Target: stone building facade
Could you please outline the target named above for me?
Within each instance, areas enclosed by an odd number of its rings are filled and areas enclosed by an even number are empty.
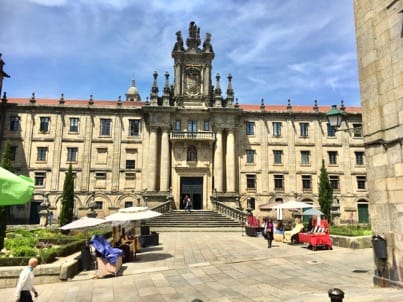
[[[363,128],[365,149],[367,164],[371,222],[374,233],[386,239],[386,258],[375,253],[376,268],[374,282],[381,285],[403,285],[403,158],[403,35],[403,0],[375,1],[354,1],[361,96],[361,100],[363,112]]]
[[[318,179],[323,158],[332,184],[340,222],[368,222],[368,202],[363,138],[361,134],[361,108],[340,106],[345,115],[344,126],[355,131],[335,131],[328,125],[326,114],[331,107],[319,107],[315,100],[312,106],[294,106],[290,101],[283,105],[266,105],[262,99],[259,105],[241,105],[235,97],[230,74],[224,84],[219,74],[212,75],[214,53],[209,32],[201,45],[200,30],[192,21],[185,43],[180,31],[176,33],[177,39],[172,51],[174,65],[172,85],[168,73],[164,73],[162,92],[159,87],[158,74],[154,73],[150,97],[145,101],[141,99],[134,82],[127,91],[125,100],[107,101],[93,100],[67,100],[62,96],[58,99],[40,99],[33,94],[31,98],[3,98],[1,105],[1,141],[3,150],[6,140],[10,141],[15,155],[14,165],[20,173],[27,174],[35,179],[36,186],[32,203],[13,209],[12,215],[16,221],[34,222],[37,209],[46,195],[57,220],[59,214],[65,173],[71,163],[75,177],[75,216],[83,216],[93,202],[100,217],[122,207],[142,205],[153,207],[171,198],[177,209],[183,208],[182,200],[186,194],[190,195],[195,209],[213,209],[213,200],[219,200],[234,208],[252,208],[257,216],[277,216],[269,208],[273,203],[295,199],[318,205]]]

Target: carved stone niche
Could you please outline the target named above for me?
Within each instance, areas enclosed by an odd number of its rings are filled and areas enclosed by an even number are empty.
[[[197,66],[187,66],[185,70],[184,83],[185,91],[185,95],[193,97],[194,96],[200,96],[202,92],[202,76],[201,67]]]

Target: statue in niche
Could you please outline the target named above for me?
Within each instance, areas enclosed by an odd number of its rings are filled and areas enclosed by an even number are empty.
[[[185,81],[185,85],[186,89],[185,94],[189,96],[195,96],[200,95],[201,91],[201,74],[199,69],[197,68],[192,67],[187,69],[186,68]]]

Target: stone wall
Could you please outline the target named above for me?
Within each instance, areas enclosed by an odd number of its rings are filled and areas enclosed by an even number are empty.
[[[374,258],[377,268],[374,278],[375,283],[381,285],[397,285],[402,286],[403,276],[403,155],[402,147],[403,121],[403,16],[403,0],[373,1],[354,0],[361,97],[363,116],[363,124],[364,140],[367,163],[367,172],[370,203],[369,207],[372,227],[375,234],[381,235],[386,239],[387,253],[387,259]]]

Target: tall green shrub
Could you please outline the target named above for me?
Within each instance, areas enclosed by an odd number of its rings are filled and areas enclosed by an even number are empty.
[[[73,218],[74,200],[74,180],[72,170],[72,165],[70,164],[68,169],[64,183],[62,199],[62,207],[60,217],[60,226],[62,226],[71,222],[72,222]]]
[[[0,250],[4,248],[4,241],[6,234],[7,225],[8,219],[8,214],[7,216],[8,211],[8,207],[6,206],[0,206]],[[7,141],[5,147],[1,160],[0,166],[5,169],[11,171],[9,172],[13,172],[12,162],[11,159],[12,159],[12,155],[11,146],[9,141]]]
[[[333,189],[329,180],[327,170],[326,171],[324,160],[322,160],[322,166],[320,171],[319,184],[319,197],[318,197],[321,210],[330,223],[331,221],[331,207],[333,199]]]

